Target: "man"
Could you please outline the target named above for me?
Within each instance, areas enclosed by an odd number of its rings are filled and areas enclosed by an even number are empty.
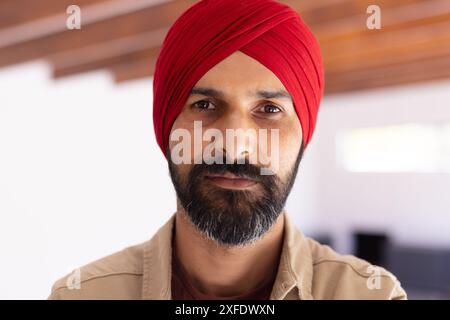
[[[169,172],[177,194],[177,210],[163,227],[147,242],[128,248],[83,267],[75,274],[69,275],[55,283],[49,299],[406,299],[406,294],[395,277],[384,269],[352,256],[343,256],[305,236],[293,224],[283,207],[293,184],[303,153],[311,139],[324,86],[322,64],[318,43],[296,12],[287,6],[271,0],[203,0],[191,7],[174,23],[163,44],[156,66],[154,80],[154,122],[157,141],[168,161]]]

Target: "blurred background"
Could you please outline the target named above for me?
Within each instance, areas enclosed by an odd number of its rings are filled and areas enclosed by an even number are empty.
[[[152,73],[159,48],[168,29],[178,16],[196,1],[122,0],[1,0],[0,5],[0,299],[46,299],[54,281],[77,267],[126,247],[149,239],[175,210],[175,195],[164,158],[157,146],[152,127]],[[305,233],[329,245],[342,254],[354,254],[387,268],[397,276],[411,299],[450,299],[450,0],[283,0],[298,11],[319,39],[323,51],[326,74],[326,93],[318,116],[317,129],[301,164],[297,180],[288,202],[287,209],[295,224]],[[77,5],[81,14],[81,29],[76,28],[78,10],[70,5]]]

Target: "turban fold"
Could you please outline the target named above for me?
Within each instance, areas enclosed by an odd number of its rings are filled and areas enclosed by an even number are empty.
[[[173,24],[166,35],[156,62],[153,84],[153,118],[155,134],[159,145],[165,156],[172,126],[187,101],[190,91],[206,72],[228,56],[238,50],[255,59],[273,72],[280,80],[293,99],[295,110],[301,124],[305,148],[311,139],[314,130],[324,86],[322,61],[319,44],[298,13],[288,6],[273,0],[202,0],[187,9]]]

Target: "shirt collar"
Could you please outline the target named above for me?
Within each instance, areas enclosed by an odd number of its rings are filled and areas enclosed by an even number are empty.
[[[302,300],[307,300],[312,299],[311,289],[312,285],[313,266],[311,252],[308,241],[301,231],[295,227],[289,215],[284,210],[284,231],[282,251],[276,278],[270,299],[277,300],[287,299]]]
[[[295,227],[287,213],[283,211],[285,216],[284,223],[284,230],[282,251],[277,273],[271,294],[270,299],[275,300],[290,299],[299,300],[312,299],[311,289],[312,285],[312,260],[310,248],[307,239],[300,230]],[[172,239],[176,214],[175,212],[169,219],[144,246],[144,254],[143,261],[144,267],[142,295],[143,299],[154,300],[171,300],[171,278],[172,270],[171,266],[172,244]]]
[[[172,239],[176,212],[170,218],[156,233],[151,240],[148,241],[144,247],[143,270],[143,279],[142,298],[145,300],[171,300],[171,280],[172,268],[171,264],[172,244]]]

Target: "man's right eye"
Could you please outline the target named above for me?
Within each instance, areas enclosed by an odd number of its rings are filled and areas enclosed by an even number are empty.
[[[193,104],[193,107],[198,109],[205,110],[214,110],[216,108],[210,101],[202,100]]]

